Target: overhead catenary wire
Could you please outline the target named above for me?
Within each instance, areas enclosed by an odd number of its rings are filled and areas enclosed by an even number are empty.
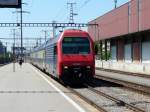
[[[60,8],[60,9],[56,14],[53,19],[54,20],[61,19],[63,15],[64,17],[65,13],[65,10],[64,12],[65,8],[64,6]]]
[[[78,11],[79,11],[87,5],[91,0],[85,0],[81,6],[80,6]]]
[[[67,21],[68,19],[68,17],[63,17],[66,15],[65,12],[65,8],[63,7],[62,6],[58,12],[57,14],[56,12],[56,16],[52,19],[54,20],[58,20]],[[81,5],[78,10],[77,12],[78,12],[90,2],[92,0],[85,0]],[[67,11],[68,9],[68,4],[67,6]]]
[[[80,12],[84,7],[85,9],[85,6],[92,0],[86,0],[79,5],[78,6],[78,10],[77,8],[78,15],[82,15],[81,14],[81,12]],[[78,20],[79,18],[82,19],[80,18],[82,17],[78,16]]]

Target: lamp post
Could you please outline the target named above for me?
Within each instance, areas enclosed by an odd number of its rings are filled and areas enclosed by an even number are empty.
[[[20,26],[20,32],[21,42],[20,40],[21,46],[21,58],[23,58],[23,25],[22,27],[23,19],[23,13],[31,13],[27,11],[23,11],[23,4],[25,5],[29,5],[27,3],[21,3],[21,6],[20,11],[16,11],[12,13],[20,13],[20,24],[17,25]]]
[[[21,30],[20,28],[21,32],[21,36],[20,34],[21,38],[21,58],[23,58],[23,29],[22,25],[23,21],[23,13],[31,13],[27,11],[23,11],[22,7],[23,8],[22,6],[23,4],[28,5],[27,3],[21,3],[21,7],[20,16],[21,21],[20,19],[20,26]]]
[[[13,72],[15,72],[15,64],[16,60],[15,49],[15,38],[16,34],[14,33],[16,33],[16,29],[13,29],[13,33],[14,41],[12,49],[13,47]]]
[[[20,15],[21,21],[20,20],[21,24],[20,22],[21,28],[21,58],[23,58],[23,34],[22,21],[23,14],[21,13],[23,13],[22,10],[22,2],[21,5],[21,11]]]

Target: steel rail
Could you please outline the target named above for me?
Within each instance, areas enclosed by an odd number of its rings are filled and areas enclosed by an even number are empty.
[[[51,75],[52,76],[49,75],[50,77],[61,84],[63,85],[61,86],[63,86],[74,94],[81,98],[82,99],[89,104],[94,107],[101,112],[108,112],[108,111],[101,107],[93,101],[84,96],[69,86],[65,84],[65,83],[60,80],[56,80],[56,78]],[[37,66],[33,64],[32,65],[37,68],[43,72],[38,66]],[[49,73],[44,72],[44,73],[48,74]]]
[[[68,86],[67,85],[67,89],[71,91],[79,97],[85,101],[89,104],[94,107],[101,112],[108,112],[108,111],[98,105],[93,101],[92,101],[78,92],[72,88]]]
[[[127,75],[136,76],[144,78],[150,78],[150,75],[146,74],[139,73],[135,73],[124,71],[117,70],[107,69],[96,67],[96,70],[104,71],[108,72],[119,73],[125,75]]]
[[[69,86],[65,84],[65,83],[60,80],[56,80],[56,78],[51,75],[52,76],[49,75],[51,78],[61,84],[63,84],[61,85],[70,91],[74,94],[81,98],[82,99],[89,104],[94,107],[101,112],[108,112],[108,111],[98,105],[93,101],[89,100],[89,99],[78,92]],[[33,64],[32,65],[37,68],[43,72],[38,66],[37,66]],[[48,74],[49,73],[45,72],[44,73]]]
[[[134,91],[138,91],[139,92],[147,95],[150,96],[150,87],[143,85],[138,84],[130,82],[117,79],[113,78],[106,77],[104,76],[96,75],[95,78],[96,78],[107,81],[122,85]]]
[[[135,107],[135,106],[130,104],[126,102],[116,98],[105,93],[97,90],[87,84],[84,84],[88,89],[97,94],[109,99],[115,102],[117,102],[115,103],[119,106],[124,106],[136,112],[145,112],[145,111],[139,108]]]

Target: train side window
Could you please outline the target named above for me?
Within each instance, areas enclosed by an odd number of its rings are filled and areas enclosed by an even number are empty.
[[[54,46],[54,54],[57,55],[57,46]]]

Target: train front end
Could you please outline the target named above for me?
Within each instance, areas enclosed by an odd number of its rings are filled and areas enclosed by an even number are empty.
[[[59,66],[60,78],[66,81],[77,82],[82,82],[91,79],[95,74],[95,58],[94,53],[93,42],[88,33],[80,30],[68,30],[64,32],[62,36],[59,48],[61,48],[61,52],[58,58],[59,58]]]

